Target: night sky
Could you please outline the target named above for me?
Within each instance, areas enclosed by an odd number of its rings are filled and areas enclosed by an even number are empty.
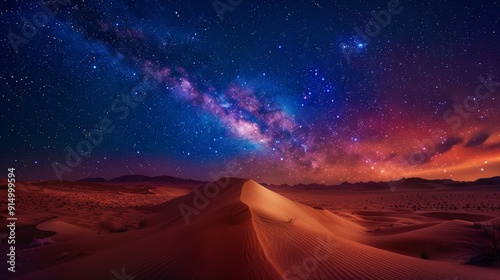
[[[443,178],[469,180],[500,175],[500,21],[500,1],[341,1],[321,0],[299,1],[168,1],[156,0],[134,1],[59,0],[57,4],[43,7],[35,1],[2,1],[1,10],[0,116],[2,127],[0,138],[1,168],[15,167],[20,180],[57,179],[73,180],[85,177],[113,177],[125,174],[167,175],[206,180],[225,174],[271,183],[385,181],[404,177]]]

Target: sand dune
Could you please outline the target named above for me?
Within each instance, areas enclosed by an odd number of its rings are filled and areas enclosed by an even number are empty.
[[[353,279],[498,279],[498,270],[493,270],[438,261],[423,260],[372,247],[367,244],[366,227],[326,210],[318,209],[292,201],[250,180],[233,178],[225,178],[212,185],[198,188],[186,195],[178,197],[155,207],[147,208],[150,213],[147,224],[143,229],[101,236],[85,234],[86,230],[55,220],[42,223],[38,228],[56,232],[54,239],[59,241],[55,248],[70,244],[91,248],[80,256],[60,261],[47,260],[44,269],[22,275],[14,279],[54,279],[54,275],[58,275],[59,279],[110,279],[126,275],[134,276],[138,279]],[[426,236],[443,231],[431,225],[419,231],[429,231]],[[377,246],[382,247],[397,244],[379,239]],[[194,209],[187,217],[182,215],[180,209]],[[404,236],[399,238],[408,244],[413,239]],[[418,230],[406,233],[418,235]]]

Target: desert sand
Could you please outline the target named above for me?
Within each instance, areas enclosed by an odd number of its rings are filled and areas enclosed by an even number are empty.
[[[129,179],[99,182],[18,182],[16,188],[18,225],[17,230],[17,262],[16,273],[5,274],[10,279],[262,279],[451,279],[500,279],[500,266],[496,264],[473,265],[464,263],[470,258],[471,237],[479,236],[483,225],[500,219],[500,186],[493,184],[460,184],[410,179],[397,183],[350,184],[333,187],[321,186],[264,186],[252,180],[236,178],[223,178],[215,183],[210,183],[182,180],[136,181]],[[0,260],[5,263],[7,257],[3,253]],[[7,217],[2,211],[2,221]]]

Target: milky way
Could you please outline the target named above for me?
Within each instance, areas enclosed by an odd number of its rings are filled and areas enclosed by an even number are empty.
[[[391,7],[388,1],[370,2],[308,1],[293,3],[243,1],[223,14],[209,1],[112,1],[59,1],[56,9],[35,3],[5,5],[0,12],[3,33],[1,78],[2,88],[1,118],[7,125],[1,135],[2,167],[18,166],[20,174],[28,179],[54,179],[53,162],[65,164],[66,146],[75,148],[86,132],[96,128],[104,117],[112,119],[116,127],[64,178],[109,177],[125,174],[169,175],[211,180],[209,173],[222,172],[229,161],[237,161],[243,173],[237,175],[267,182],[280,183],[390,180],[413,176],[467,180],[497,175],[500,168],[500,126],[497,119],[500,112],[500,76],[498,3],[470,3],[465,7],[453,1],[414,3],[400,1],[389,23],[373,15]],[[126,119],[113,118],[111,103],[145,80],[154,81],[155,86],[146,99],[132,108]],[[372,35],[367,43],[360,43],[360,29]],[[364,27],[384,25],[376,35]]]

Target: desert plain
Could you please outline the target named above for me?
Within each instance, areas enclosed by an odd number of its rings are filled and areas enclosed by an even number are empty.
[[[74,182],[58,181],[29,181],[16,183],[16,273],[1,270],[2,279],[123,279],[261,279],[265,280],[288,279],[500,279],[498,248],[500,244],[500,183],[497,177],[473,182],[457,182],[449,180],[428,180],[413,178],[390,182],[346,183],[336,186],[312,185],[270,185],[240,178],[222,178],[215,182],[202,182],[166,176],[156,177],[129,175],[110,180],[88,179]],[[2,251],[7,253],[7,234],[2,230]],[[8,257],[2,252],[0,259],[4,265]],[[7,188],[7,180],[0,181],[2,190]],[[6,223],[7,213],[3,210],[1,220]],[[7,201],[6,192],[2,191],[2,201]]]

